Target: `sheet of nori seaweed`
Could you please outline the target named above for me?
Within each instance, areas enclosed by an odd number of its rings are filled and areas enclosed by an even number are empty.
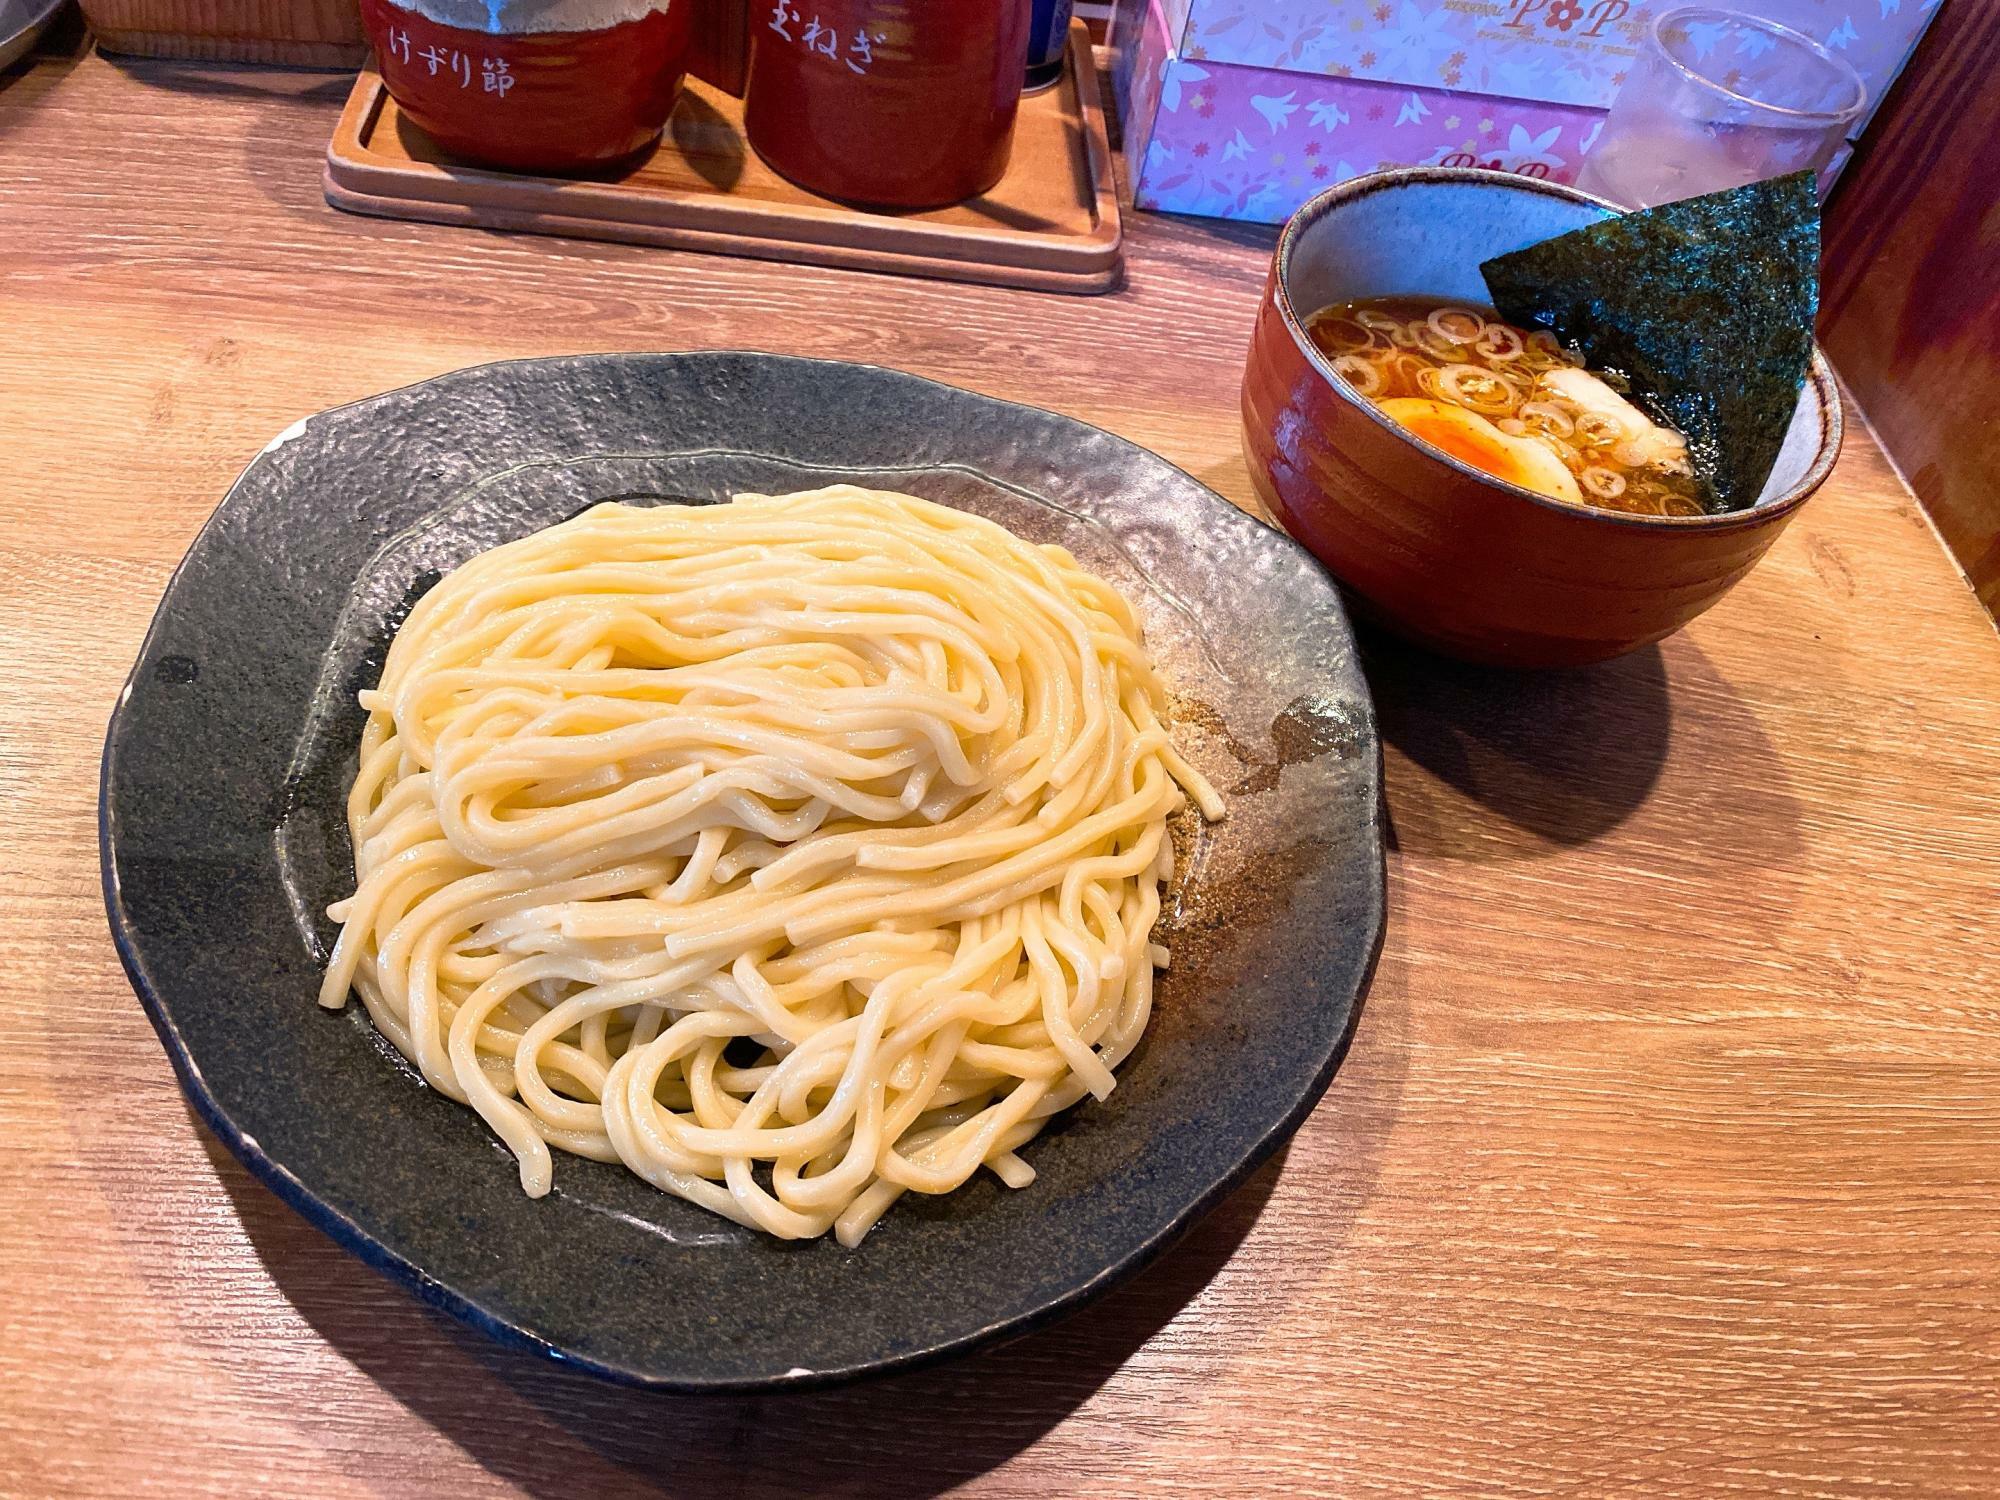
[[[1580,351],[1591,369],[1621,372],[1653,416],[1686,436],[1698,476],[1706,483],[1711,511],[1743,509],[1755,503],[1775,464],[1809,367],[1818,290],[1819,216],[1814,173],[1805,171],[1617,216],[1481,264],[1496,311],[1519,326],[1547,328]]]

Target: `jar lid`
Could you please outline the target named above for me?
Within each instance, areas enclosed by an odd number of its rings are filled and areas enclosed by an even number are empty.
[[[604,30],[641,19],[688,0],[389,0],[390,4],[441,25],[494,35]]]

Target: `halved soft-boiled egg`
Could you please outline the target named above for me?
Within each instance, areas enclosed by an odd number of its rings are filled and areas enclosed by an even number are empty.
[[[1584,503],[1577,481],[1553,451],[1531,437],[1516,437],[1503,432],[1485,418],[1456,404],[1420,397],[1398,397],[1378,402],[1380,410],[1411,433],[1465,463],[1507,481],[1570,503]]]

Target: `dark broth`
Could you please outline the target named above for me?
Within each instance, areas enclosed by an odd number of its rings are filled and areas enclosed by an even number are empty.
[[[1527,331],[1502,321],[1490,308],[1418,297],[1386,297],[1336,304],[1312,315],[1307,331],[1340,377],[1406,428],[1468,463],[1556,498],[1634,514],[1691,516],[1705,513],[1701,488],[1680,435],[1658,425],[1622,398],[1622,382],[1611,375],[1586,373],[1582,359],[1544,330]],[[1522,444],[1532,444],[1558,459],[1568,482],[1537,452],[1523,451]]]

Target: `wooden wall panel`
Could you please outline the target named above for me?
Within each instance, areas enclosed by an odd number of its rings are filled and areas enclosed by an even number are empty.
[[[134,56],[263,63],[332,68],[356,66],[366,55],[367,47],[356,0],[82,0],[83,12],[104,51]]]
[[[1915,56],[1876,118],[1828,207],[1821,337],[1834,362],[1991,613],[2000,616],[2000,5],[1987,0],[1947,0]]]

